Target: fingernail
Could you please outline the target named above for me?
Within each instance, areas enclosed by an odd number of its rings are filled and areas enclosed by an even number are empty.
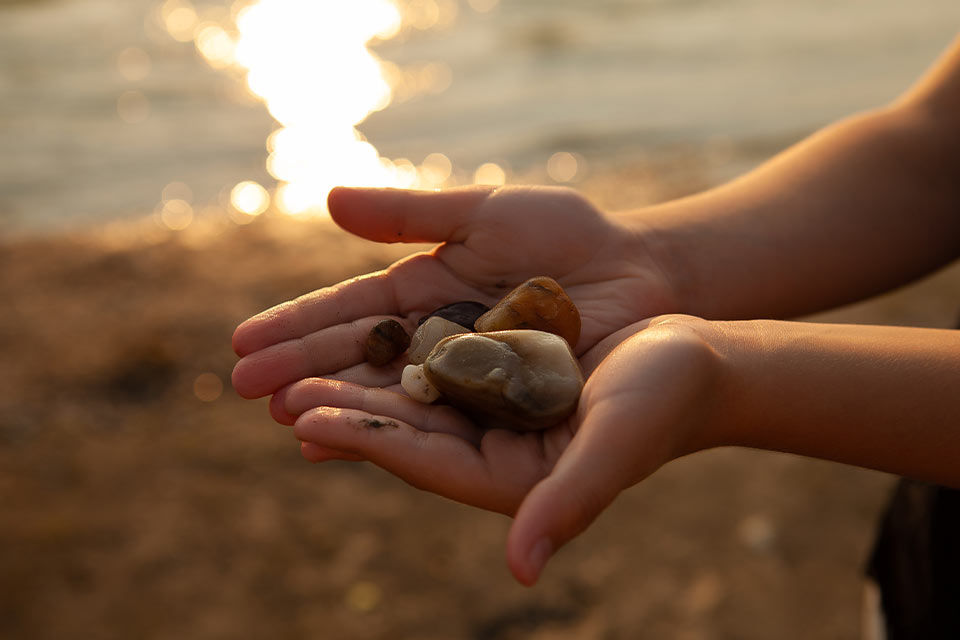
[[[532,573],[531,578],[531,585],[537,580],[540,574],[553,552],[553,545],[549,538],[543,537],[536,542],[532,547],[528,555],[528,562]]]

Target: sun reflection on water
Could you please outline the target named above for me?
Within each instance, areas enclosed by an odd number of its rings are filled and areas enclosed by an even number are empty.
[[[395,38],[405,27],[422,30],[450,24],[456,16],[457,3],[452,0],[353,0],[344,3],[327,0],[236,0],[226,21],[210,21],[186,0],[165,0],[159,12],[169,33],[180,41],[192,39],[199,53],[214,68],[242,71],[249,91],[261,99],[280,126],[267,140],[267,172],[278,181],[272,204],[283,213],[300,216],[326,213],[326,196],[333,186],[385,186],[403,188],[436,188],[448,181],[453,171],[449,159],[439,152],[428,155],[418,167],[411,160],[383,158],[356,127],[372,113],[387,107],[395,99],[405,100],[417,94],[442,92],[451,82],[450,67],[435,61],[406,70],[379,59],[371,50],[371,44]],[[267,208],[270,195],[261,186],[246,180],[233,189],[232,207],[245,216],[255,216]]]

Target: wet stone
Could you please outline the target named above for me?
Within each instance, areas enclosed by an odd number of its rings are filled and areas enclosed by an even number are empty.
[[[450,321],[438,316],[432,316],[420,325],[412,337],[408,351],[409,361],[414,364],[422,364],[438,342],[447,337],[472,332],[471,330],[459,324]]]
[[[411,338],[402,325],[394,319],[385,319],[372,328],[364,344],[364,353],[366,361],[374,366],[382,366],[387,364],[404,352],[409,347]]]
[[[438,389],[429,382],[425,376],[422,364],[409,364],[404,368],[401,378],[401,385],[406,392],[411,398],[420,402],[429,404],[437,400],[441,395]]]
[[[428,319],[432,317],[440,317],[469,329],[473,331],[476,320],[485,313],[490,310],[490,307],[482,303],[474,301],[462,301],[446,305],[435,310],[418,322],[422,324]]]
[[[559,284],[549,277],[536,277],[525,282],[509,293],[495,306],[476,321],[475,328],[478,332],[486,332],[519,329],[533,329],[547,332],[561,336],[574,348],[580,336],[581,324],[580,314],[573,302]]]
[[[428,357],[423,366],[425,377],[450,403],[476,419],[482,426],[511,428],[522,431],[544,429],[558,424],[575,410],[584,381],[578,362],[566,340],[554,334],[535,330],[513,330],[479,334],[466,334],[447,338],[440,342]]]

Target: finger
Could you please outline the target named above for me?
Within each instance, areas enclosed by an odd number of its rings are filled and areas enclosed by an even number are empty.
[[[487,508],[492,504],[499,504],[496,495],[492,495],[491,476],[484,458],[476,447],[462,438],[448,433],[423,431],[391,416],[380,416],[357,410],[326,407],[306,411],[295,423],[294,432],[298,439],[341,452],[362,457],[391,473],[417,488],[472,505]]]
[[[635,423],[633,416],[621,416],[618,409],[600,407],[590,413],[550,474],[531,490],[520,505],[508,536],[507,547],[508,566],[518,581],[529,586],[535,584],[547,561],[560,547],[586,529],[624,488],[635,482],[637,461],[630,458],[632,436],[627,432]]]
[[[425,242],[462,241],[465,237],[473,214],[495,189],[488,187],[475,186],[441,191],[426,191],[337,187],[328,195],[328,208],[334,221],[347,231],[368,239],[381,242]]]
[[[662,349],[663,340],[655,337],[647,341],[647,333],[638,330],[650,325],[656,319],[632,325],[638,331],[612,350],[589,379],[581,395],[578,408],[579,429],[551,472],[529,492],[520,506],[508,536],[508,564],[517,580],[526,585],[534,584],[548,559],[560,547],[587,528],[622,490],[640,481],[677,454],[676,431],[686,420],[690,395],[684,393],[674,401],[666,391],[696,377],[698,369],[678,366],[675,349]],[[631,364],[642,360],[653,374],[647,379],[636,379]],[[701,361],[697,359],[691,363],[698,368]]]
[[[280,342],[301,337],[328,327],[373,315],[399,315],[392,281],[384,270],[348,280],[335,285],[317,290],[273,307],[254,316],[239,325],[233,334],[233,349],[240,357]]]
[[[364,343],[372,328],[386,317],[374,316],[338,325],[263,348],[245,356],[235,365],[232,377],[233,387],[241,397],[252,398],[261,397],[274,392],[284,385],[303,378],[330,374],[355,367],[364,361]],[[413,323],[399,317],[393,317],[410,333],[414,328]],[[363,370],[374,374],[378,368],[363,364]],[[354,374],[353,381],[364,382]]]
[[[404,355],[383,366],[375,366],[365,363],[358,365],[324,376],[329,379],[381,389],[400,384],[403,369],[409,362],[408,357]]]
[[[312,408],[325,406],[359,410],[371,414],[389,416],[428,432],[442,432],[462,438],[475,446],[479,446],[485,432],[450,406],[425,404],[391,391],[326,379],[314,378],[298,382],[285,389],[283,396],[285,413],[299,416]]]
[[[310,442],[301,442],[301,455],[307,460],[311,462],[316,463],[332,460],[340,460],[360,462],[365,460],[361,456],[346,453],[320,446]]]
[[[295,422],[298,415],[292,414],[287,411],[285,404],[286,393],[290,387],[287,386],[280,389],[272,395],[269,404],[269,412],[272,418],[281,425],[292,426]]]
[[[472,299],[489,300],[487,296],[466,284],[429,253],[419,253],[400,260],[384,271],[369,274],[309,293],[269,309],[243,322],[234,332],[233,348],[240,357],[279,343],[303,337],[337,325],[346,324],[367,317],[404,317],[418,313],[423,315],[443,305],[460,300]]]

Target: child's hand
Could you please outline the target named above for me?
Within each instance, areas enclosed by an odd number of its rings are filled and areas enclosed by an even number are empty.
[[[335,189],[329,197],[329,207],[335,222],[357,235],[381,242],[442,242],[435,250],[401,260],[384,271],[351,280],[306,295],[263,312],[240,325],[233,338],[234,349],[242,358],[234,370],[233,385],[240,395],[251,398],[267,395],[294,381],[313,376],[333,377],[369,386],[385,387],[399,382],[400,372],[396,367],[375,368],[364,363],[361,346],[372,326],[385,317],[393,317],[413,330],[417,318],[453,301],[475,300],[492,305],[516,285],[533,276],[548,275],[558,280],[581,310],[582,331],[576,352],[583,353],[609,334],[643,318],[677,308],[669,284],[648,251],[640,232],[604,216],[574,191],[558,188],[480,187],[431,192],[366,189]]]
[[[305,458],[317,462],[335,459],[373,462],[414,486],[471,505],[515,516],[508,540],[508,564],[515,577],[524,584],[533,584],[551,553],[584,530],[622,490],[640,481],[667,461],[710,444],[714,436],[703,431],[704,418],[712,408],[719,379],[716,356],[704,336],[715,330],[709,323],[688,317],[665,317],[635,324],[611,336],[586,353],[582,360],[588,378],[576,414],[566,422],[545,431],[520,433],[499,429],[482,431],[451,407],[424,405],[392,391],[321,379],[302,380],[275,395],[271,410],[278,421],[293,424]]]

